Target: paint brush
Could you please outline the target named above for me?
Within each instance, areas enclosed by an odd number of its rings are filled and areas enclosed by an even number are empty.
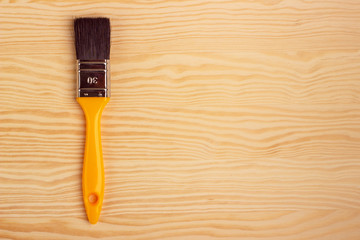
[[[94,224],[98,221],[102,207],[104,192],[104,170],[101,140],[100,122],[103,109],[110,99],[110,73],[109,69],[110,45],[110,22],[108,18],[78,18],[74,20],[75,42],[77,61],[77,95],[76,99],[82,108],[86,119],[86,138],[84,156],[82,181],[83,199],[88,219],[90,223]]]

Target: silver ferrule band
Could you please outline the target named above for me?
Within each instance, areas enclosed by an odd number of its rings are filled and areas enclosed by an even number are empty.
[[[77,60],[77,97],[110,97],[110,60]]]

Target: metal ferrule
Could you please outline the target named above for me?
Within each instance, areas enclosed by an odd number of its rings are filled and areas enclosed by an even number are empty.
[[[110,60],[77,60],[77,97],[110,97]]]

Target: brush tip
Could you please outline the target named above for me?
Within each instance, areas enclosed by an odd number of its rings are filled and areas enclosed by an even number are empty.
[[[77,59],[82,60],[97,60],[110,59],[110,21],[108,18],[100,17],[98,18],[76,18],[74,21],[75,43],[76,53]]]

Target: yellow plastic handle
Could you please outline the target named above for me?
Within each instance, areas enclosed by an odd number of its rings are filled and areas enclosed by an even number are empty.
[[[104,193],[104,172],[102,150],[100,125],[102,112],[105,106],[109,101],[110,98],[100,97],[78,97],[77,100],[81,106],[85,115],[86,121],[86,139],[84,155],[83,169],[82,184],[84,204],[89,222],[93,224],[97,223],[99,218],[102,206]]]

